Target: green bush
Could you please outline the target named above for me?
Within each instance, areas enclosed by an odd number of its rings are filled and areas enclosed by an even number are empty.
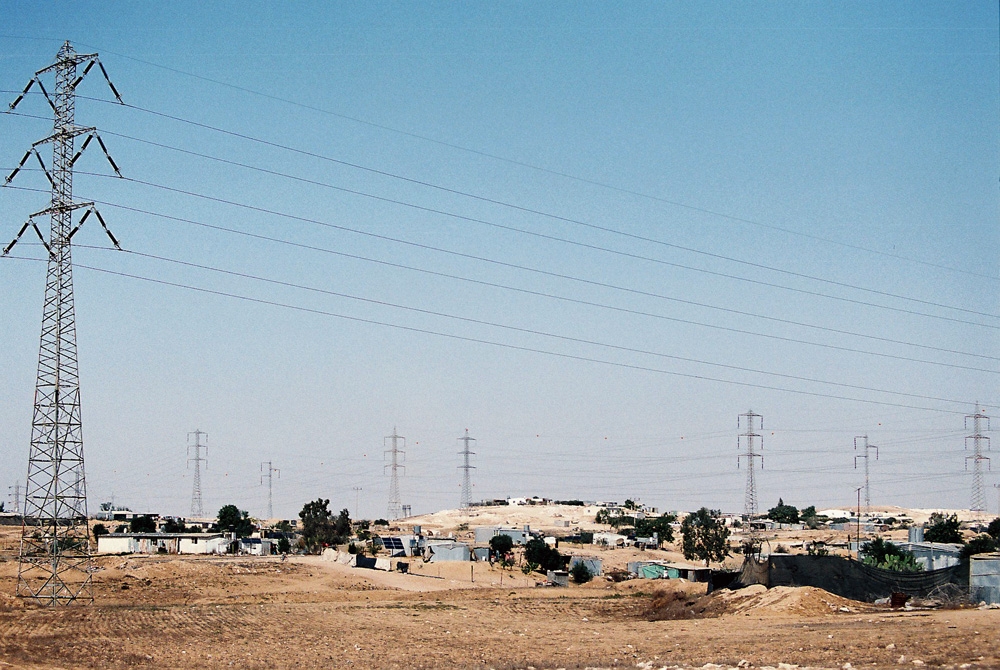
[[[582,562],[578,562],[571,568],[570,573],[571,576],[576,583],[581,584],[589,582],[594,577],[587,565]]]

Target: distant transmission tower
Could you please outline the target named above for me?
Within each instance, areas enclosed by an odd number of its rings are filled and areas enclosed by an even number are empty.
[[[738,457],[738,468],[741,458],[745,458],[747,473],[745,490],[744,513],[744,519],[748,529],[745,535],[747,539],[747,544],[754,548],[759,545],[759,534],[752,521],[758,514],[758,503],[755,478],[755,468],[754,459],[761,458],[761,468],[763,468],[763,455],[758,452],[758,445],[762,450],[762,435],[758,431],[763,431],[762,424],[762,416],[750,410],[738,416],[738,429],[745,424],[745,432],[738,435],[738,449],[745,449],[744,453]]]
[[[400,498],[399,481],[399,470],[405,470],[405,466],[400,464],[400,457],[405,458],[405,438],[397,434],[395,426],[392,435],[384,438],[384,442],[391,440],[391,448],[386,450],[384,454],[391,454],[391,462],[384,467],[390,469],[391,475],[389,497],[387,511],[387,516],[389,520],[401,519],[402,511],[402,506]],[[398,444],[402,441],[402,449]]]
[[[463,470],[463,478],[461,504],[461,508],[468,508],[471,504],[471,484],[470,471],[476,467],[470,465],[469,457],[475,453],[470,451],[470,442],[476,441],[475,438],[471,438],[467,428],[464,436],[458,439],[464,443],[464,447],[460,454],[464,457],[463,465],[457,467]]]
[[[19,561],[17,595],[51,605],[71,603],[78,599],[93,601],[81,413],[70,241],[91,214],[95,215],[116,248],[121,248],[92,202],[74,202],[72,192],[74,164],[93,139],[97,140],[116,174],[121,175],[95,128],[74,125],[76,88],[94,65],[98,65],[116,98],[122,102],[96,54],[77,54],[69,42],[64,42],[53,64],[38,71],[8,109],[12,111],[36,83],[54,113],[53,134],[34,143],[5,181],[7,185],[33,155],[51,185],[50,206],[31,215],[10,244],[2,251],[5,256],[30,226],[48,252],[48,262],[38,366]],[[47,242],[33,219],[46,215],[50,216],[50,233]],[[46,165],[37,147],[49,142],[53,149],[51,171]],[[51,72],[55,75],[54,98],[49,96],[40,77]],[[78,152],[75,148],[75,137],[87,135]],[[86,210],[74,227],[73,211]],[[78,75],[79,65],[86,66]]]
[[[869,444],[867,435],[854,437],[854,447],[856,451],[859,447],[859,440],[861,448],[865,451],[863,455],[856,455],[854,459],[855,469],[859,458],[864,460],[864,467],[865,481],[864,488],[865,516],[871,519],[871,503],[869,473],[869,468],[870,450],[875,449],[876,460],[878,460],[878,447],[874,445]]]
[[[983,455],[984,448],[989,451],[989,437],[983,436],[983,430],[990,430],[989,423],[989,417],[982,412],[978,403],[976,403],[974,414],[965,416],[965,429],[969,430],[969,419],[972,419],[972,426],[973,434],[965,438],[966,449],[971,439],[973,447],[973,455],[966,457],[966,469],[970,459],[973,464],[973,478],[971,498],[971,510],[976,521],[983,521],[986,513],[986,498],[984,488],[982,465],[984,461],[989,465],[990,459]],[[985,419],[985,429],[983,424]]]
[[[204,436],[207,443],[208,434],[198,430],[188,433],[188,440],[187,453],[190,454],[192,448],[195,454],[193,458],[189,457],[187,460],[188,463],[194,462],[194,472],[191,507],[191,516],[194,518],[205,518],[202,496],[201,479],[201,463],[205,462],[207,468],[207,458],[201,458],[201,450],[204,449],[207,456],[208,448],[208,444],[201,444],[201,437]],[[194,437],[194,444],[190,444],[192,434]]]
[[[16,483],[11,487],[7,487],[12,489],[12,495],[11,493],[13,508],[14,512],[18,514],[23,514],[23,511],[21,507],[20,485]]]
[[[280,470],[273,468],[271,461],[261,462],[261,472],[266,474],[261,474],[261,485],[266,477],[267,481],[268,493],[267,520],[273,519],[273,490],[272,486],[273,482],[273,474],[277,473],[280,480]],[[264,465],[267,466],[265,471]]]

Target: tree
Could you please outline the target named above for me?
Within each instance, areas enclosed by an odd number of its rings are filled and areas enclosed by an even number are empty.
[[[526,562],[537,564],[539,570],[544,571],[564,569],[567,559],[556,549],[546,544],[543,539],[533,538],[525,544],[524,554],[524,558]]]
[[[784,504],[782,499],[779,497],[778,505],[768,511],[767,517],[778,523],[794,524],[799,522],[799,512],[797,508],[791,505]]]
[[[987,527],[986,532],[999,542],[1000,542],[1000,516],[991,521]]]
[[[635,521],[635,531],[638,537],[652,537],[653,533],[657,533],[660,542],[672,542],[674,538],[672,523],[676,521],[676,515],[670,514],[664,514],[658,517],[653,517]]]
[[[880,536],[873,540],[862,544],[861,553],[864,557],[862,561],[866,565],[899,572],[917,572],[923,569],[916,561],[913,553],[900,547],[889,541],[885,541]]]
[[[187,530],[185,525],[182,521],[176,520],[172,518],[168,518],[163,525],[163,533],[183,533]]]
[[[92,533],[96,542],[100,536],[109,534],[109,530],[105,525],[101,523],[96,523],[92,529]]]
[[[307,548],[311,551],[316,551],[323,546],[345,543],[351,534],[351,523],[348,510],[344,508],[335,518],[329,510],[329,499],[319,499],[305,504],[299,514],[303,527],[303,539]]]
[[[290,543],[288,539],[283,537],[278,540],[277,547],[278,552],[282,554],[287,554],[290,550]]]
[[[581,584],[589,582],[594,577],[587,565],[583,562],[577,562],[570,570],[570,574],[576,583]]]
[[[513,551],[513,540],[509,535],[503,534],[498,534],[489,539],[489,544],[491,556],[495,560],[501,560]]]
[[[717,512],[713,512],[703,507],[696,512],[688,515],[682,522],[681,531],[683,537],[682,544],[682,549],[684,557],[689,560],[704,560],[707,567],[711,561],[720,561],[725,559],[729,554],[728,540],[730,532]]]
[[[156,533],[156,523],[152,516],[148,515],[143,515],[141,516],[134,516],[130,521],[129,528],[132,533]]]
[[[626,499],[623,505],[624,508],[630,510],[637,510],[638,508],[637,504],[631,499]]]
[[[254,530],[253,522],[250,520],[248,511],[238,509],[235,505],[230,504],[224,506],[219,510],[217,518],[217,525],[220,530],[224,532],[234,532],[237,537],[248,537]]]
[[[924,533],[924,538],[927,542],[950,543],[962,543],[962,537],[960,529],[960,523],[956,514],[946,515],[936,512],[931,515]]]

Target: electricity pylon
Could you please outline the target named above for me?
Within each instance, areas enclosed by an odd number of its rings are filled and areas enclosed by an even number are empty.
[[[865,479],[864,490],[865,516],[871,519],[871,503],[869,473],[869,466],[870,450],[875,449],[876,460],[878,460],[878,447],[874,445],[869,444],[867,435],[854,437],[854,447],[856,451],[859,447],[859,439],[864,450],[864,455],[856,455],[854,459],[854,466],[857,468],[858,459],[864,459],[864,471]]]
[[[468,508],[471,504],[471,482],[470,471],[476,467],[470,465],[469,457],[475,453],[470,451],[470,442],[476,441],[475,438],[471,438],[467,428],[464,436],[458,439],[464,443],[464,448],[459,454],[463,455],[464,459],[463,465],[457,467],[463,470],[463,478],[461,504],[461,508]]]
[[[984,448],[989,451],[990,438],[982,434],[984,429],[982,421],[986,420],[985,430],[989,430],[989,417],[981,411],[980,406],[976,402],[974,414],[965,416],[965,428],[969,429],[969,419],[973,420],[973,434],[965,438],[966,448],[971,439],[973,446],[973,455],[966,457],[966,469],[970,460],[973,464],[973,479],[971,497],[971,510],[976,521],[983,521],[986,513],[986,502],[983,478],[982,465],[985,461],[989,467],[990,459],[983,455]]]
[[[188,442],[194,435],[194,444],[188,444],[187,449],[189,455],[192,448],[195,450],[195,457],[186,459],[188,463],[194,462],[195,466],[192,491],[191,516],[195,518],[201,519],[205,517],[202,498],[201,477],[201,463],[205,462],[207,468],[207,458],[201,458],[201,449],[205,449],[207,456],[208,444],[201,444],[201,437],[204,436],[207,442],[208,434],[197,429],[188,434]]]
[[[762,416],[748,409],[748,413],[738,415],[738,429],[745,423],[746,428],[745,432],[738,435],[738,449],[745,448],[745,452],[738,459],[738,468],[741,457],[746,459],[747,472],[745,490],[744,513],[744,522],[748,527],[744,534],[747,553],[755,553],[759,550],[760,542],[759,534],[753,523],[754,518],[758,515],[758,506],[755,476],[755,467],[754,460],[759,457],[763,469],[763,455],[757,451],[757,444],[762,450],[762,435],[758,431],[763,431],[762,424]]]
[[[266,474],[261,474],[261,485],[265,477],[267,479],[268,495],[267,520],[273,519],[273,490],[272,486],[273,482],[273,474],[277,473],[280,480],[280,470],[273,468],[271,461],[261,462],[261,472]],[[265,471],[264,465],[267,466]]]
[[[7,185],[33,155],[51,185],[51,200],[48,208],[32,214],[2,254],[6,255],[30,226],[48,252],[48,263],[34,407],[18,571],[17,596],[50,605],[68,604],[78,600],[93,601],[86,495],[80,393],[71,260],[71,239],[93,213],[116,248],[121,249],[93,202],[74,202],[72,191],[74,164],[95,138],[116,174],[122,176],[95,128],[75,125],[75,89],[94,66],[98,65],[116,98],[122,101],[96,54],[77,54],[68,40],[60,49],[53,64],[39,70],[9,108],[12,112],[35,84],[55,114],[52,134],[34,143],[5,181]],[[50,218],[50,233],[47,241],[33,219],[47,214]],[[50,142],[54,152],[50,171],[37,147]],[[55,75],[54,97],[50,97],[40,77],[51,72]],[[73,212],[82,209],[86,211],[74,227]],[[87,135],[79,150],[75,152],[75,138]],[[85,63],[84,71],[78,74],[78,67]]]
[[[16,483],[11,487],[7,487],[12,489],[12,499],[13,511],[18,514],[23,514],[21,507],[20,484]]]
[[[402,512],[402,506],[400,498],[399,481],[399,470],[405,471],[405,466],[400,464],[400,457],[405,458],[405,438],[397,434],[395,426],[392,435],[384,438],[384,446],[386,440],[391,440],[391,448],[386,450],[383,454],[391,454],[391,463],[383,467],[390,469],[391,476],[387,515],[389,521],[401,518]],[[403,448],[399,447],[399,440],[402,440]]]

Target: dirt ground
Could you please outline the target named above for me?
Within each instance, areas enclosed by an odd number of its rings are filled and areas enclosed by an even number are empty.
[[[503,575],[484,564],[453,564],[424,564],[412,575],[349,568],[314,557],[289,558],[129,557],[107,556],[96,559],[96,604],[55,610],[28,606],[13,598],[18,563],[10,557],[0,563],[0,667],[37,668],[292,668],[349,667],[380,668],[623,668],[775,666],[782,664],[818,667],[907,666],[1000,667],[1000,610],[894,611],[845,600],[816,589],[749,589],[705,595],[704,585],[643,580],[615,584],[602,580],[568,588],[540,588],[518,571]]]

